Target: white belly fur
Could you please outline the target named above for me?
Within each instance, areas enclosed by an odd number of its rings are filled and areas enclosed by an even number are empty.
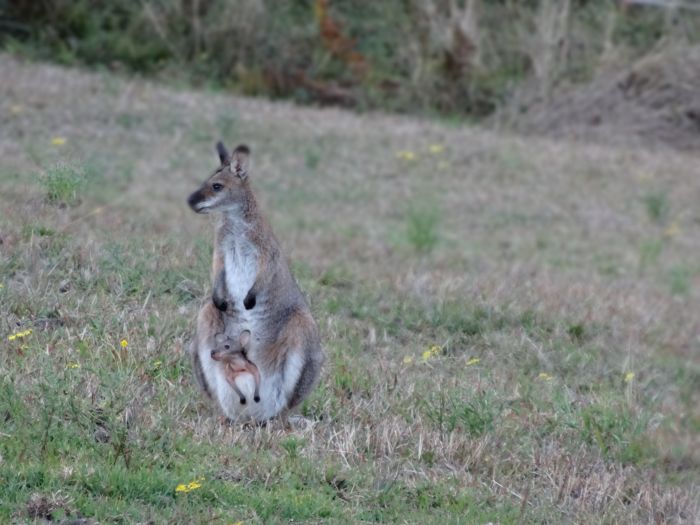
[[[260,378],[260,401],[256,403],[253,399],[255,384],[252,374],[241,374],[236,380],[236,384],[247,399],[246,405],[242,405],[238,396],[225,378],[222,366],[210,358],[211,349],[201,345],[199,350],[203,371],[215,397],[225,415],[233,420],[243,420],[252,419],[263,421],[274,417],[285,408],[290,393],[293,389],[301,371],[301,358],[293,354],[286,364],[284,375],[278,371],[270,371],[259,368]],[[243,239],[235,242],[224,254],[227,294],[239,310],[238,324],[234,330],[249,329],[253,334],[252,341],[255,341],[255,315],[241,307],[244,300],[254,283],[257,275],[257,252],[252,244]],[[252,346],[249,353],[254,358],[258,349]]]
[[[224,266],[225,270],[227,291],[232,301],[234,301],[239,308],[247,294],[255,282],[257,271],[258,255],[254,247],[251,243],[244,241],[235,243],[232,250],[227,250],[224,256]]]
[[[231,419],[243,421],[250,419],[265,421],[279,414],[286,407],[288,394],[294,386],[291,382],[292,378],[287,374],[283,374],[289,384],[283,384],[282,374],[278,373],[268,375],[260,368],[261,383],[259,391],[260,395],[260,401],[256,403],[253,399],[255,383],[252,374],[241,374],[236,380],[236,384],[246,397],[247,401],[244,405],[240,403],[240,399],[226,379],[221,364],[211,360],[211,349],[201,344],[199,351],[203,372],[215,398],[224,414]],[[291,360],[297,362],[296,358]],[[299,368],[297,363],[295,369]]]

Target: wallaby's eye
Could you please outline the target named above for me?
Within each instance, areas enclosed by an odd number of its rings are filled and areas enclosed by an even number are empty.
[[[213,191],[218,192],[222,190],[223,189],[223,185],[219,183],[214,183],[212,186]]]

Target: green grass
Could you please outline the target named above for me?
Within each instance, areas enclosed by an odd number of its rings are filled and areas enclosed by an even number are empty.
[[[416,251],[426,253],[431,251],[437,246],[439,239],[440,211],[435,202],[415,201],[410,204],[406,214],[406,236],[409,243]]]
[[[663,239],[657,239],[646,240],[640,245],[639,252],[639,265],[640,271],[643,271],[650,267],[655,265],[662,253],[664,244]]]
[[[671,293],[675,295],[680,295],[687,294],[691,288],[692,270],[686,265],[678,265],[670,269],[668,280],[670,287]]]
[[[668,215],[670,208],[670,206],[666,192],[656,191],[658,192],[649,192],[643,196],[643,200],[648,216],[653,222],[660,223],[664,221]]]
[[[41,180],[46,192],[46,198],[51,203],[73,205],[79,202],[80,198],[80,193],[86,181],[85,169],[81,166],[60,163],[46,169],[45,173],[42,177]]]
[[[105,108],[114,108],[130,81],[108,76],[112,91],[92,92],[100,77],[1,59],[14,88],[0,87],[1,100],[27,107],[28,116],[8,118],[8,129],[27,133],[23,144],[0,136],[0,147],[17,153],[0,158],[0,442],[0,522],[19,523],[88,519],[103,523],[647,523],[659,519],[681,522],[697,514],[699,408],[696,317],[700,301],[695,260],[696,159],[679,157],[669,169],[669,199],[678,218],[678,233],[669,237],[648,216],[620,165],[658,164],[655,152],[606,150],[578,144],[533,142],[415,121],[412,130],[394,133],[384,117],[332,113],[332,133],[298,127],[297,122],[326,113],[226,97],[169,90],[137,82],[131,87],[145,110],[125,109],[112,125]],[[184,199],[217,164],[211,139],[226,127],[229,143],[250,142],[256,162],[251,178],[318,321],[328,359],[321,381],[298,412],[307,419],[287,429],[276,421],[263,428],[223,424],[195,387],[186,353],[198,307],[210,288],[211,222],[189,211]],[[69,138],[66,147],[50,151],[88,179],[53,202],[33,167],[33,151],[41,151],[39,123]],[[396,151],[426,149],[416,144],[445,144],[440,157],[398,163]],[[581,178],[560,176],[587,164],[603,172],[580,191]],[[461,168],[466,143],[485,153],[471,157],[469,171]],[[33,122],[31,101],[55,100]],[[514,171],[502,161],[508,159],[527,159],[527,169]],[[194,481],[201,485],[187,492],[176,489]],[[451,166],[434,176],[439,159]],[[239,123],[246,123],[246,136],[236,136]],[[234,105],[236,117],[221,117]]]
[[[321,160],[321,153],[319,149],[310,147],[304,151],[304,156],[306,167],[311,171],[315,171],[318,167]]]

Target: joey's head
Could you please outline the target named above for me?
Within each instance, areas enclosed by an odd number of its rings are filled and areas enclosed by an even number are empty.
[[[235,364],[241,361],[246,362],[245,352],[250,340],[250,330],[243,330],[239,336],[238,341],[228,337],[222,333],[216,335],[215,339],[217,346],[211,352],[211,358],[215,361],[219,361],[228,364]]]
[[[190,195],[187,201],[190,207],[197,213],[209,213],[219,211],[226,211],[237,208],[244,202],[249,191],[248,175],[250,167],[250,149],[244,145],[238,145],[231,155],[220,141],[216,147],[222,165],[204,182],[200,188]]]

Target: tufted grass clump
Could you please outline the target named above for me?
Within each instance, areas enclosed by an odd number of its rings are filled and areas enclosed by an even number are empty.
[[[81,190],[84,186],[86,179],[85,169],[80,166],[62,163],[59,163],[47,169],[41,181],[46,193],[46,197],[48,202],[55,204],[76,205],[80,203],[80,194]]]
[[[668,214],[670,207],[667,195],[665,192],[655,191],[657,192],[651,192],[644,195],[643,200],[649,218],[655,223],[661,223],[664,221]]]
[[[409,207],[406,216],[406,232],[407,238],[412,247],[418,252],[425,253],[429,253],[435,248],[439,241],[439,235],[438,230],[441,218],[440,210],[436,203],[432,202],[414,202]]]

